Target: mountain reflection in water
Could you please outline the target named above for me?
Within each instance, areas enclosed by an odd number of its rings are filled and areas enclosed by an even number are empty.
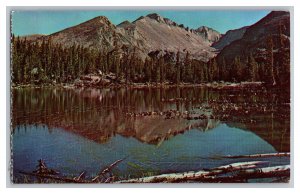
[[[78,89],[28,88],[26,89],[16,89],[12,91],[13,96],[12,119],[13,130],[24,125],[46,125],[49,129],[60,128],[79,135],[98,143],[105,143],[117,134],[126,137],[131,137],[146,143],[159,145],[166,140],[173,138],[177,135],[191,129],[206,131],[215,128],[221,123],[225,123],[229,126],[251,131],[272,145],[279,152],[290,150],[290,114],[289,95],[279,91],[269,91],[265,89],[252,89],[242,90],[230,89],[222,90],[210,88],[192,88],[142,89]],[[175,116],[167,117],[171,110]]]
[[[48,165],[69,176],[74,176],[85,170],[89,176],[93,176],[100,169],[116,160],[122,158],[126,158],[123,162],[119,164],[115,171],[120,177],[140,177],[150,173],[154,174],[174,172],[181,172],[215,167],[243,160],[247,161],[256,159],[214,159],[214,157],[229,155],[238,155],[262,153],[272,153],[276,151],[272,146],[252,132],[229,127],[225,124],[221,124],[212,130],[204,132],[194,129],[187,131],[157,145],[143,143],[132,137],[127,138],[120,135],[116,135],[104,143],[100,144],[76,134],[57,128],[50,128],[40,125],[35,126],[31,125],[24,125],[16,128],[13,139],[13,145],[14,153],[13,157],[14,173],[24,169],[28,171],[34,170],[36,166],[36,161],[41,158],[45,159]],[[280,165],[289,163],[289,158],[283,157],[275,158],[271,160],[270,165]],[[263,158],[259,160],[266,160],[270,158]]]

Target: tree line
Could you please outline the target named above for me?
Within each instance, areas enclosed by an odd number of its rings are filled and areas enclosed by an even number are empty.
[[[182,52],[150,55],[144,59],[139,56],[136,49],[131,50],[125,46],[116,45],[110,50],[106,49],[100,50],[89,48],[74,44],[72,47],[66,47],[60,44],[55,44],[49,39],[43,39],[40,41],[29,41],[23,38],[12,36],[12,82],[15,84],[28,84],[59,83],[72,83],[81,76],[101,72],[105,74],[113,73],[119,81],[126,83],[165,83],[167,82],[175,84],[186,83],[201,83],[217,81],[239,82],[246,81],[262,81],[266,83],[274,85],[281,84],[289,84],[290,68],[290,55],[289,44],[286,43],[282,34],[275,38],[270,36],[266,42],[266,49],[258,53],[251,52],[245,56],[237,56],[231,60],[224,58],[214,58],[207,62],[200,61],[192,58],[189,52],[182,53]]]
[[[290,85],[290,47],[289,42],[284,35],[280,33],[281,34],[275,36],[269,35],[266,39],[264,43],[264,47],[255,52],[249,52],[248,55],[240,56],[235,56],[233,60],[229,61],[223,58],[225,57],[219,58],[218,67],[219,67],[217,71],[220,71],[220,78],[225,81],[237,82],[246,81],[260,81],[265,83],[268,85]]]

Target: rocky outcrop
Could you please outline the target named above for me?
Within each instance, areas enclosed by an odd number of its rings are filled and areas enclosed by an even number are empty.
[[[209,42],[214,43],[218,41],[222,36],[219,32],[213,29],[206,26],[202,26],[197,29],[193,31],[197,34],[198,34],[209,41]]]
[[[150,14],[144,17],[141,17],[132,23],[127,23],[127,25],[122,24],[118,25],[123,28],[128,36],[132,36],[133,42],[136,42],[137,46],[148,53],[150,52],[154,52],[158,50],[163,50],[169,52],[175,52],[179,51],[183,53],[187,51],[191,54],[191,57],[205,61],[215,56],[214,48],[210,47],[211,43],[209,39],[192,30],[189,29],[183,25],[179,25],[170,19],[164,18],[157,14]]]
[[[246,31],[248,27],[249,26],[246,26],[238,29],[232,30],[227,31],[220,39],[212,44],[212,47],[216,48],[217,50],[221,50],[226,46],[237,40],[241,39]]]

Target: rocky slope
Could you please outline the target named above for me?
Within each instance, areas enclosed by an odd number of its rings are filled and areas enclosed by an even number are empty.
[[[60,43],[65,46],[71,46],[75,44],[90,48],[103,49],[112,50],[116,45],[123,46],[132,50],[135,49],[138,54],[144,59],[149,53],[154,51],[171,52],[175,53],[179,51],[183,53],[189,52],[192,58],[195,58],[204,61],[208,60],[216,55],[215,49],[211,47],[211,44],[219,38],[220,34],[215,30],[205,27],[201,27],[196,30],[190,29],[176,23],[171,20],[154,13],[139,18],[133,22],[125,21],[116,26],[109,21],[107,17],[101,16],[97,17],[85,22],[44,37],[47,39],[51,38],[52,42]]]
[[[106,48],[110,49],[114,47],[114,44],[121,43],[121,44],[130,45],[131,43],[125,35],[113,24],[104,16],[100,16],[80,24],[63,30],[50,35],[46,38],[51,38],[52,41],[61,43],[66,46],[71,46],[75,44],[81,45],[85,47],[89,47],[101,49]]]
[[[231,30],[227,31],[223,36],[212,44],[212,47],[216,48],[217,50],[221,50],[226,46],[230,44],[234,41],[241,39],[246,31],[248,27],[248,26],[233,30]]]
[[[265,17],[259,21],[248,28],[241,39],[237,40],[233,42],[227,46],[218,54],[217,58],[220,62],[223,57],[228,61],[233,60],[236,56],[245,57],[252,53],[255,55],[258,55],[267,49],[267,42],[269,37],[271,36],[273,40],[274,44],[274,50],[276,50],[279,46],[278,40],[280,39],[280,32],[281,30],[281,35],[284,40],[286,45],[289,47],[290,27],[290,16],[289,12],[279,11],[273,11]]]
[[[169,19],[161,17],[160,15],[153,13],[155,14],[150,14],[144,17],[141,17],[131,23],[129,22],[124,22],[118,25],[118,27],[124,29],[126,35],[130,36],[132,42],[133,42],[146,52],[161,50],[175,52],[180,51],[184,52],[189,51],[192,57],[206,61],[211,57],[215,56],[215,49],[211,47],[211,40],[200,33],[178,24]]]
[[[218,60],[223,57],[232,60],[235,56],[249,54],[249,52],[254,52],[258,49],[265,49],[266,37],[270,35],[278,36],[278,31],[280,24],[284,27],[282,30],[287,40],[289,36],[289,12],[276,11],[271,13],[252,26],[229,31],[223,36],[215,30],[205,26],[202,26],[197,29],[190,29],[167,18],[165,18],[155,13],[140,17],[133,22],[125,21],[116,26],[109,21],[105,16],[100,16],[87,21],[80,24],[46,36],[34,36],[33,40],[50,39],[55,43],[59,43],[65,46],[71,46],[75,44],[84,46],[85,47],[111,51],[118,45],[118,48],[126,49],[130,51],[135,50],[138,55],[143,59],[152,53],[170,53],[173,57],[179,50],[184,56],[187,50],[192,58],[199,59],[203,61],[207,61],[218,54]]]

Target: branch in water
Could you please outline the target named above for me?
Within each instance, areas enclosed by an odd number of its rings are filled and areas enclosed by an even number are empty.
[[[32,172],[29,172],[19,171],[19,173],[35,177],[41,180],[42,183],[42,179],[47,179],[64,182],[69,183],[109,183],[114,181],[115,177],[110,174],[112,169],[118,164],[124,160],[126,158],[115,161],[111,164],[103,169],[99,173],[96,177],[91,180],[89,180],[85,179],[86,172],[82,172],[79,176],[73,178],[56,176],[57,172],[51,169],[49,170],[46,166],[45,162],[41,159],[37,162],[39,162],[38,169]],[[106,175],[109,174],[108,178],[104,175]],[[101,177],[101,180],[98,179]]]
[[[107,174],[112,172],[111,171],[118,163],[122,162],[125,158],[124,159],[120,159],[114,162],[108,166],[106,167],[98,173],[98,175],[92,179],[92,182],[99,182],[99,179],[101,177],[104,179],[100,180],[100,182],[108,182],[108,180],[112,181],[114,178],[113,176],[109,176],[108,179],[105,175]]]
[[[165,174],[154,176],[132,179],[127,180],[115,181],[116,177],[112,175],[111,171],[116,165],[125,159],[121,159],[114,162],[99,172],[97,176],[90,180],[85,179],[85,172],[83,172],[78,176],[73,178],[65,177],[60,177],[51,173],[43,162],[43,171],[38,171],[28,172],[20,171],[20,173],[38,178],[42,183],[44,178],[45,179],[69,183],[167,183],[190,182],[203,182],[212,183],[221,182],[223,183],[246,182],[250,179],[271,178],[278,178],[287,180],[290,176],[290,165],[260,168],[257,166],[267,163],[266,161],[260,161],[240,162],[222,166],[210,169],[204,169],[200,171],[196,172],[189,172],[179,173]],[[261,154],[260,157],[267,157],[272,154]],[[40,169],[41,164],[37,167]]]

